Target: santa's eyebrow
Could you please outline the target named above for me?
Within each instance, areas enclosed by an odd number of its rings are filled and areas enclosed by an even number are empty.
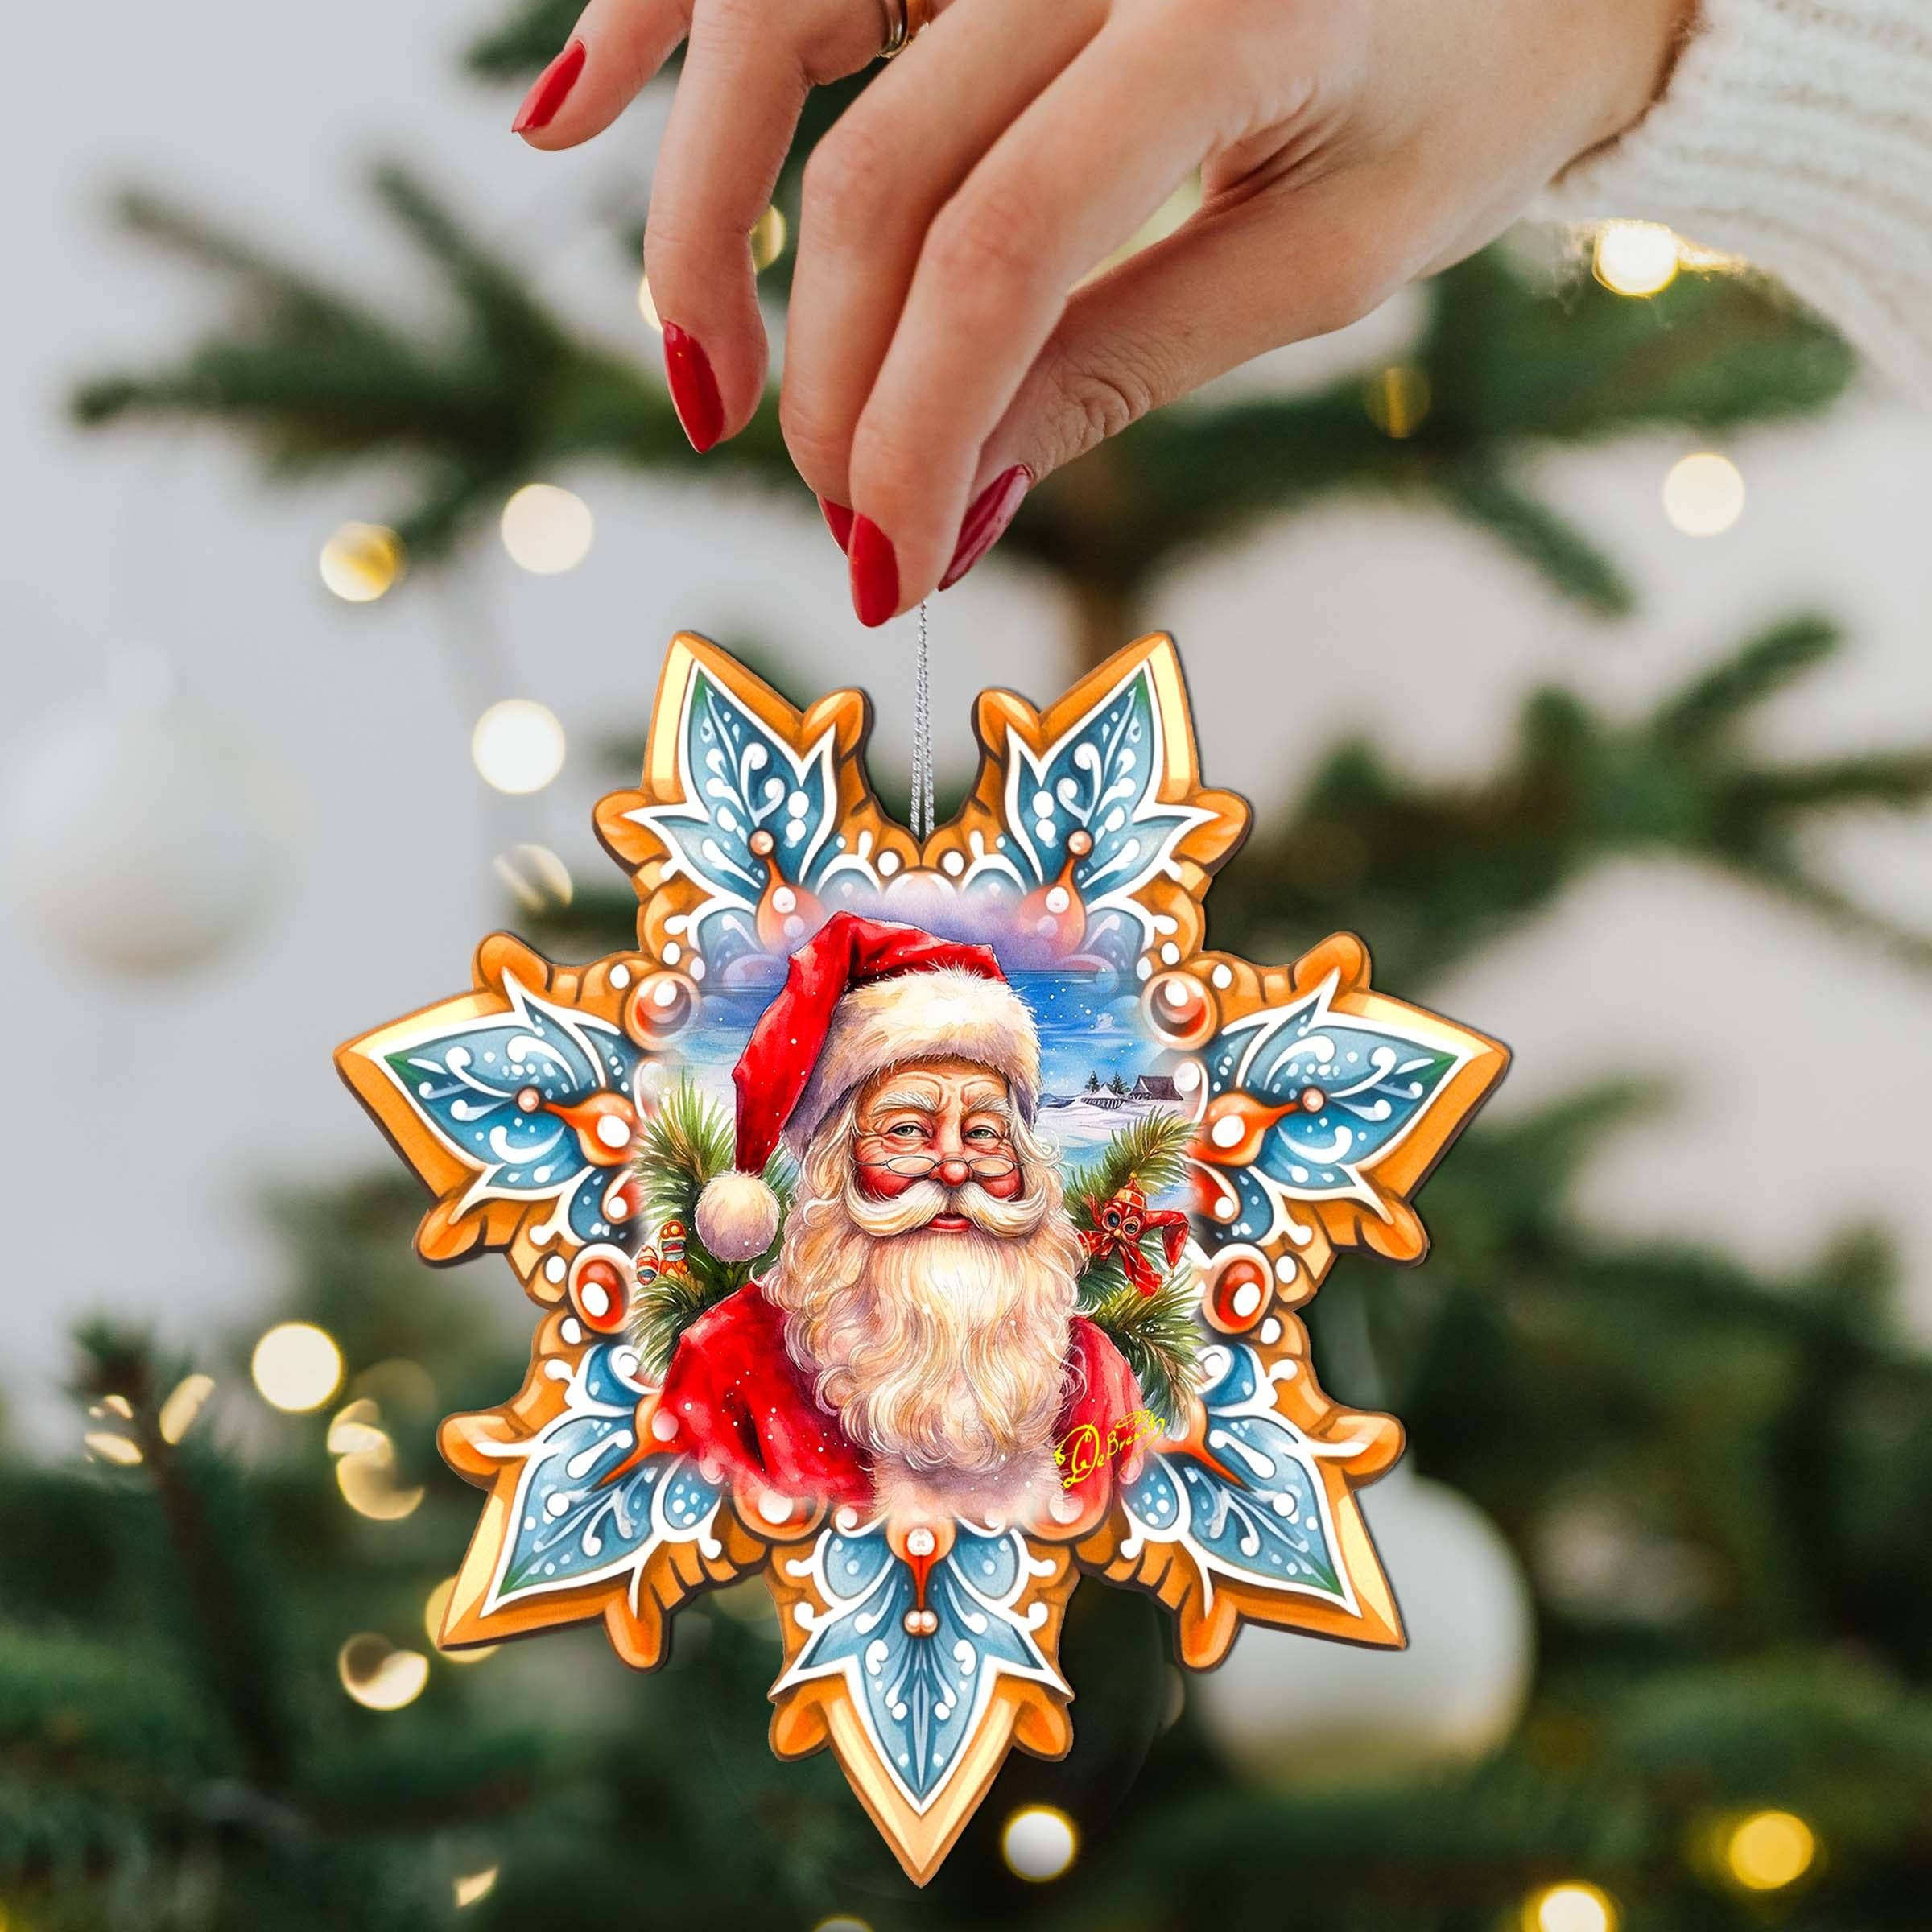
[[[930,1115],[939,1112],[940,1102],[936,1095],[915,1089],[904,1088],[894,1090],[881,1096],[873,1102],[871,1110],[875,1115],[899,1111],[911,1111]]]
[[[968,1100],[964,1108],[968,1115],[980,1114],[988,1115],[1009,1125],[1013,1118],[1013,1110],[1008,1100],[1002,1096],[994,1092],[982,1098]]]

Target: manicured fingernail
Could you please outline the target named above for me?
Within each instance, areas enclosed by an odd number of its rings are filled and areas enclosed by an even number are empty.
[[[668,385],[680,422],[695,450],[703,454],[718,441],[724,423],[719,390],[708,358],[696,338],[675,324],[666,320],[663,330]]]
[[[512,133],[520,134],[546,127],[558,113],[582,72],[588,53],[584,42],[573,39],[541,73],[527,93],[513,123]]]
[[[848,549],[850,580],[855,610],[861,621],[870,628],[881,625],[894,615],[899,603],[899,579],[895,553],[886,533],[862,514],[853,518]]]
[[[1015,464],[997,475],[972,503],[964,518],[952,559],[938,587],[942,591],[955,584],[981,559],[1005,531],[1034,479],[1032,471],[1024,464]]]
[[[848,550],[854,518],[852,510],[820,496],[817,500],[826,524],[842,551]]]

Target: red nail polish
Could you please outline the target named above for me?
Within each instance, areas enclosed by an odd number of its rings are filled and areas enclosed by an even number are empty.
[[[826,524],[842,551],[848,551],[854,518],[852,510],[820,496],[817,500]]]
[[[581,73],[588,55],[584,42],[573,39],[540,74],[526,97],[513,123],[512,132],[518,134],[546,127],[559,112]]]
[[[848,549],[851,586],[855,610],[861,623],[871,628],[881,625],[894,615],[899,603],[899,580],[895,551],[885,531],[863,514],[854,516]]]
[[[719,390],[709,360],[696,339],[676,324],[666,320],[663,330],[667,377],[671,397],[684,431],[696,451],[703,454],[718,441],[724,427],[724,414]]]
[[[997,475],[970,506],[963,522],[953,557],[938,587],[942,591],[955,584],[981,559],[1005,532],[1035,479],[1029,467],[1017,464]]]

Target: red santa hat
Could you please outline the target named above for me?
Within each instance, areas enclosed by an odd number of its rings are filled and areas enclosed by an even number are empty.
[[[785,985],[758,1020],[733,1072],[737,1100],[735,1167],[708,1182],[696,1206],[697,1232],[708,1250],[723,1261],[749,1260],[767,1249],[778,1229],[779,1207],[762,1172],[780,1140],[801,1152],[818,1126],[852,1091],[878,1071],[914,1059],[952,1056],[976,1062],[1005,1076],[1023,1118],[1031,1122],[1039,1095],[1039,1046],[1033,1018],[987,947],[939,939],[916,928],[839,913],[792,956]]]

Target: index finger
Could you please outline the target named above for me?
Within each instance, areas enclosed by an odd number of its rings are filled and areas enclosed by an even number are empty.
[[[533,82],[513,122],[512,130],[531,146],[549,151],[568,149],[593,137],[611,124],[660,68],[687,32],[691,0],[590,0],[563,48]]]
[[[771,197],[811,85],[856,71],[877,53],[881,16],[874,0],[797,0],[781,11],[765,0],[696,0],[686,57],[655,169],[646,238],[646,266],[654,303],[663,321],[672,394],[689,437],[700,452],[748,422],[762,395],[768,353],[749,237]]]
[[[1183,28],[1158,31],[1115,23],[1104,29],[1018,118],[931,223],[886,359],[854,432],[851,464],[854,599],[862,621],[875,624],[919,601],[936,585],[952,555],[982,448],[1051,335],[1079,278],[1127,239],[1226,132],[1228,85],[1212,52]],[[1150,97],[1162,102],[1158,118],[1146,114]]]

